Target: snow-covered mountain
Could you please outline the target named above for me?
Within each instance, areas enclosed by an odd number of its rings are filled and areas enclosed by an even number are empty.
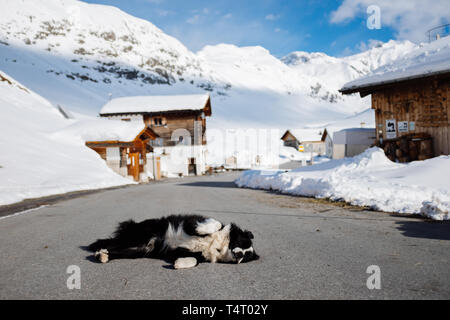
[[[366,75],[372,71],[403,56],[407,53],[417,48],[417,45],[409,41],[397,41],[391,40],[386,43],[380,43],[365,52],[341,58],[335,58],[319,52],[310,53],[301,51],[294,52],[282,58],[282,61],[307,77],[313,82],[314,78],[317,82],[311,86],[311,95],[332,102],[336,102],[344,98],[337,91],[350,79],[356,79]]]
[[[370,100],[352,96],[343,96],[337,91],[344,83],[366,74],[375,68],[412,50],[416,46],[409,42],[390,42],[357,55],[343,58],[334,58],[321,53],[295,52],[280,60],[261,47],[239,47],[224,44],[206,47],[198,53],[191,52],[184,45],[149,22],[129,15],[115,7],[89,4],[74,0],[0,0],[0,5],[4,8],[0,14],[0,68],[55,104],[59,104],[73,111],[95,115],[109,98],[130,95],[199,93],[209,92],[212,96],[213,112],[209,127],[259,127],[292,128],[346,118],[367,108]]]

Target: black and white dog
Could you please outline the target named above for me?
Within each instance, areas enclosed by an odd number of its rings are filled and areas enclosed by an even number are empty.
[[[172,215],[162,218],[145,220],[138,223],[131,220],[120,223],[117,229],[111,238],[98,240],[89,246],[90,251],[95,252],[95,256],[100,262],[104,263],[114,259],[158,258],[173,262],[176,269],[194,267],[200,262],[219,262],[240,263],[258,259],[259,257],[254,250],[252,244],[253,234],[249,231],[243,230],[233,223],[225,225],[214,219],[196,215]]]

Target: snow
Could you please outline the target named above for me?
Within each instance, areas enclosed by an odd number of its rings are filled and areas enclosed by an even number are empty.
[[[367,108],[367,109],[348,117],[327,123],[321,123],[321,122],[307,126],[307,128],[321,129],[326,128],[328,133],[331,137],[334,137],[334,133],[343,130],[348,129],[355,128],[356,131],[357,128],[374,129],[375,127],[375,112],[372,108]]]
[[[129,142],[134,140],[145,127],[144,122],[128,122],[117,120],[111,120],[99,118],[95,119],[85,119],[81,121],[78,121],[54,133],[54,136],[60,136],[79,137],[83,142],[90,141],[116,141]]]
[[[316,153],[306,152],[300,152],[295,149],[296,148],[285,146],[284,145],[280,147],[278,164],[281,165],[287,163],[291,161],[302,162],[308,162],[312,160],[312,163],[316,164],[330,161],[330,158],[325,156],[321,156]],[[261,169],[265,170],[264,168]]]
[[[417,48],[417,45],[409,41],[397,41],[391,40],[385,43],[381,43],[374,47],[366,51],[350,56],[338,58],[329,56],[323,53],[316,52],[311,53],[299,51],[291,53],[282,59],[285,63],[306,75],[310,78],[318,80],[322,87],[320,91],[328,90],[331,92],[337,92],[345,83],[359,78],[382,66],[403,57],[407,53]]]
[[[446,178],[450,176],[450,156],[442,156],[422,161],[417,161],[405,164],[391,162],[385,155],[382,149],[373,147],[358,156],[330,161],[289,171],[283,170],[272,171],[254,170],[245,171],[235,182],[240,187],[278,191],[287,194],[320,198],[347,202],[353,205],[366,206],[377,210],[407,214],[421,214],[436,220],[448,220],[450,207],[450,181]]]
[[[294,161],[311,160],[311,153],[307,152],[300,152],[295,149],[295,148],[287,146],[282,145],[279,152],[280,158],[280,164],[285,163],[290,161]]]
[[[100,157],[97,153],[86,147],[79,136],[73,136],[67,133],[62,135],[57,133],[77,123],[73,120],[65,119],[57,109],[49,102],[4,73],[0,72],[0,109],[0,148],[4,151],[0,152],[0,205],[6,205],[26,199],[64,193],[73,191],[94,189],[129,184],[133,182],[114,173]]]
[[[148,96],[132,96],[113,99],[104,105],[99,114],[129,113],[144,112],[162,112],[167,111],[190,110],[201,110],[205,107],[210,95],[202,94],[204,95],[182,95]]]
[[[450,37],[448,36],[427,44],[422,45],[403,57],[386,64],[375,70],[367,76],[361,78],[347,83],[343,86],[342,91],[352,90],[365,87],[389,83],[404,80],[417,78],[442,73],[450,73]]]

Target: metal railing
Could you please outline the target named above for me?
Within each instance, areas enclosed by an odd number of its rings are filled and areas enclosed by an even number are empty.
[[[448,36],[450,35],[450,24],[445,24],[433,28],[427,31],[426,33],[428,37],[428,42],[439,39],[443,37]]]

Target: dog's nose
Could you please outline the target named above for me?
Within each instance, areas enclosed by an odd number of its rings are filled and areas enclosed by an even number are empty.
[[[240,251],[239,252],[235,252],[233,253],[234,257],[235,258],[237,263],[239,264],[243,259],[244,257],[244,253]]]

